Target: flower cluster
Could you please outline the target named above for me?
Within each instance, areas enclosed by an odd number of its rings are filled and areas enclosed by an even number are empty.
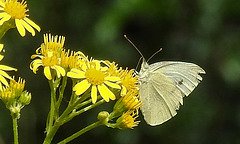
[[[31,33],[33,35],[31,36],[35,36],[35,32],[33,28],[34,28],[38,31],[40,31],[40,27],[27,17],[30,15],[26,14],[26,12],[28,12],[26,1],[22,0],[21,2],[18,2],[18,0],[1,0],[0,3],[0,25],[2,25],[6,22],[9,22],[11,26],[12,22],[14,26],[16,26],[18,31],[23,38],[25,35],[25,29]]]
[[[73,87],[73,91],[76,95],[80,97],[84,95],[89,95],[94,105],[99,99],[101,97],[107,102],[118,99],[117,103],[114,110],[118,109],[117,115],[113,116],[115,118],[120,116],[127,112],[127,114],[131,113],[136,110],[140,107],[141,103],[138,99],[138,82],[137,84],[138,77],[134,74],[134,70],[123,69],[122,67],[119,68],[115,62],[110,62],[106,60],[98,60],[90,58],[79,51],[77,52],[71,51],[64,48],[65,37],[61,36],[54,36],[50,34],[44,34],[44,41],[41,45],[36,51],[36,54],[32,55],[33,60],[30,65],[30,69],[35,73],[37,72],[40,66],[44,66],[44,73],[45,77],[49,80],[55,79],[59,79],[66,76],[72,79],[74,83]],[[134,115],[128,115],[131,116],[136,116]],[[126,111],[130,110],[130,112]]]

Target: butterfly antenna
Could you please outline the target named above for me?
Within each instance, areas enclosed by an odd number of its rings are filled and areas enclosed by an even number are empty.
[[[150,58],[148,58],[147,62],[152,58],[163,49],[161,48],[153,54]]]
[[[136,71],[137,69],[140,64],[140,60],[141,61],[143,57],[141,57],[138,61],[137,65],[135,69]]]
[[[124,36],[128,41],[138,52],[145,61],[145,59],[143,55],[139,50],[129,38],[128,40],[128,38],[125,34]]]

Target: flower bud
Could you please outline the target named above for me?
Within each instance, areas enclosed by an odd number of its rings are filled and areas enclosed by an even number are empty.
[[[23,93],[22,91],[21,97],[20,95],[19,102],[23,105],[28,105],[30,103],[31,99],[31,93],[30,93],[26,91],[24,91]]]
[[[103,111],[99,113],[97,119],[98,117],[99,122],[100,120],[105,126],[107,124],[109,119],[108,120],[109,114],[107,111]]]

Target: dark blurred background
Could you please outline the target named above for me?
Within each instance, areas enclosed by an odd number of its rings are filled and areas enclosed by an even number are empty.
[[[108,128],[103,126],[86,133],[71,143],[76,144],[80,143],[101,144],[145,144],[149,143],[174,144],[236,144],[240,143],[240,18],[240,1],[234,0],[157,0],[91,0],[87,1],[73,0],[29,0],[28,4],[30,19],[37,23],[42,29],[34,38],[28,33],[23,39],[14,28],[3,37],[1,43],[5,44],[5,57],[0,63],[18,68],[18,72],[13,74],[27,79],[26,89],[32,93],[32,102],[22,110],[19,125],[20,144],[41,144],[44,138],[45,122],[49,108],[50,100],[50,92],[47,81],[41,68],[36,75],[29,69],[30,57],[43,41],[43,34],[48,33],[66,36],[65,48],[81,51],[87,55],[96,59],[106,59],[114,61],[123,67],[135,68],[140,57],[138,53],[123,36],[125,34],[131,39],[147,59],[160,48],[164,49],[152,59],[150,63],[166,60],[185,61],[200,65],[208,73],[203,76],[203,80],[190,96],[184,99],[184,105],[179,110],[177,115],[169,121],[159,126],[153,127],[147,125],[141,114],[138,120],[142,120],[140,125],[132,130],[121,130]],[[72,134],[81,128],[96,121],[97,112],[110,108],[105,105],[73,119],[70,123],[63,126],[57,133],[53,144]],[[9,113],[1,101],[0,106],[0,144],[6,144],[13,143],[12,125]]]

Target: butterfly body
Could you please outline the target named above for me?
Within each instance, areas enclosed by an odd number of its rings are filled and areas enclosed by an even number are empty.
[[[189,95],[195,88],[202,79],[202,77],[198,74],[203,74],[206,72],[202,68],[195,64],[191,63],[181,62],[167,61],[159,62],[149,65],[147,63],[144,59],[142,65],[139,75],[139,91],[140,99],[143,103],[141,110],[143,114],[145,120],[148,124],[153,126],[161,124],[170,119],[177,114],[177,111],[183,103],[183,97]]]

